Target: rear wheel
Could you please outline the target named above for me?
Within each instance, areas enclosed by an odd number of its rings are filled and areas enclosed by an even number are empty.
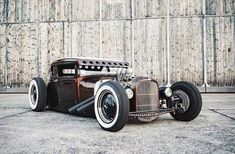
[[[118,83],[113,81],[108,81],[104,83],[103,83],[98,90],[95,97],[95,101],[94,106],[96,118],[99,124],[104,130],[111,131],[113,132],[118,131],[124,127],[127,122],[129,115],[129,101],[126,93],[122,86]]]
[[[46,85],[42,78],[38,77],[35,78],[34,77],[30,84],[29,89],[29,100],[30,106],[33,111],[43,111],[46,105],[47,97],[47,90]]]
[[[176,113],[171,113],[171,116],[175,119],[181,121],[190,121],[196,118],[199,114],[201,110],[202,104],[202,100],[201,95],[199,91],[192,83],[186,82],[178,82],[174,84],[171,87],[173,94],[173,96],[176,102],[175,101],[175,107],[179,108],[174,112]]]

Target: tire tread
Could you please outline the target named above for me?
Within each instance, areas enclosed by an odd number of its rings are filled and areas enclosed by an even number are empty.
[[[118,116],[117,121],[113,126],[109,128],[105,128],[100,125],[103,129],[108,131],[115,132],[120,130],[124,127],[127,122],[129,115],[129,100],[125,91],[121,85],[117,82],[113,81],[108,81],[104,83],[99,87],[102,87],[102,85],[107,85],[109,86],[115,91],[120,103],[119,106],[120,106]]]
[[[36,107],[33,111],[40,112],[44,110],[46,105],[47,99],[47,88],[45,83],[43,79],[39,77],[34,78],[32,79],[35,80],[37,84],[38,88],[38,96],[39,94],[38,99],[38,103]]]
[[[199,114],[201,110],[202,106],[202,100],[201,95],[198,89],[193,84],[189,82],[182,81],[180,82],[176,82],[176,83],[171,86],[173,87],[171,87],[173,91],[176,90],[176,89],[185,91],[189,96],[190,100],[190,104],[191,103],[189,108],[185,113],[181,114],[175,114],[171,113],[171,116],[175,119],[181,121],[190,121],[196,118]]]

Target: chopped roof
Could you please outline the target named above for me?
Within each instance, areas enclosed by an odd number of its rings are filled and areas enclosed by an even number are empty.
[[[64,58],[57,60],[51,64],[60,64],[67,63],[69,64],[74,63],[78,63],[80,67],[81,66],[87,66],[104,67],[125,68],[129,67],[129,63],[124,61],[118,60],[107,59],[97,58],[93,58],[77,57],[67,57],[69,58]]]

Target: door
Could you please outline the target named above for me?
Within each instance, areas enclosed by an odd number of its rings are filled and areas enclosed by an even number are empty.
[[[58,98],[55,99],[54,97],[54,100],[57,100],[53,103],[49,103],[50,107],[52,106],[53,109],[65,112],[68,112],[68,108],[69,108],[77,104],[77,84],[75,72],[74,65],[69,65],[65,64],[67,65],[58,65],[56,69],[58,70],[55,72],[58,72],[56,76],[50,83],[51,90],[49,88],[48,91],[52,91],[54,92],[53,96]]]

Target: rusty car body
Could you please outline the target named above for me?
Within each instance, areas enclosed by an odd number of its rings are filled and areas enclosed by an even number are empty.
[[[133,75],[128,62],[114,60],[85,58],[79,57],[77,58],[66,58],[60,59],[52,63],[50,69],[50,81],[46,84],[43,79],[39,77],[33,78],[30,84],[29,91],[29,100],[32,110],[37,111],[43,111],[46,107],[54,110],[68,113],[95,117],[102,128],[108,131],[118,131],[124,127],[129,117],[134,117],[143,122],[149,122],[157,119],[160,114],[170,113],[174,119],[182,121],[190,121],[196,118],[199,114],[201,110],[202,102],[200,93],[196,87],[192,84],[187,82],[176,82],[170,87],[159,87],[157,80],[146,77],[141,77]]]

